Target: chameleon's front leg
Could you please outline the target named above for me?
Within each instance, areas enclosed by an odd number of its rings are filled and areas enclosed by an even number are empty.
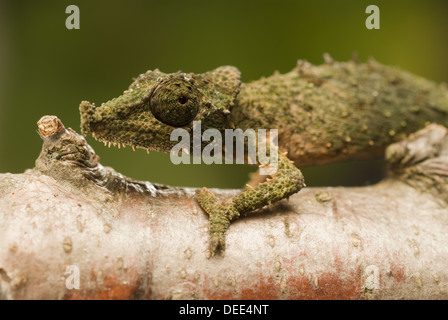
[[[279,153],[278,160],[278,168],[276,173],[272,175],[272,179],[268,179],[264,182],[247,190],[225,202],[219,201],[213,193],[205,188],[200,189],[196,191],[196,198],[203,209],[209,214],[210,224],[210,250],[213,255],[221,250],[225,250],[225,234],[231,222],[236,219],[242,214],[258,209],[287,197],[299,191],[305,186],[303,174],[285,155]]]

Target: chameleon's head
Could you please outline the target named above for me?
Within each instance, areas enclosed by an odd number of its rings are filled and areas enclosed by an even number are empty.
[[[224,129],[228,126],[230,110],[234,104],[239,91],[240,83],[240,72],[235,67],[225,66],[203,74],[188,74],[180,72],[168,74],[155,70],[140,75],[121,96],[104,103],[100,106],[84,101],[80,103],[81,123],[81,130],[84,135],[91,134],[99,141],[129,145],[146,149],[150,148],[159,151],[168,152],[178,141],[170,141],[170,133],[176,128],[181,127],[191,132],[193,121],[201,121],[203,130],[209,128]]]

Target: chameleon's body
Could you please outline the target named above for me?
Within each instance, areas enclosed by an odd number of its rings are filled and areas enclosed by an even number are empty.
[[[242,84],[237,104],[232,110],[233,121],[238,128],[279,128],[279,145],[297,165],[304,166],[320,164],[348,159],[372,158],[374,155],[381,156],[386,146],[402,137],[423,127],[428,122],[436,122],[448,125],[448,90],[446,86],[437,84],[395,68],[385,66],[373,61],[365,64],[349,63],[329,63],[314,67],[304,62],[300,62],[297,68],[286,74],[279,74],[247,84]]]
[[[333,62],[328,57],[325,64],[316,67],[300,60],[295,70],[285,74],[278,74],[249,83],[241,83],[239,71],[233,67],[221,67],[205,74],[188,74],[182,73],[166,74],[156,70],[140,75],[122,95],[97,107],[85,101],[80,104],[82,130],[84,134],[92,133],[96,139],[110,143],[167,152],[178,142],[170,140],[170,134],[177,126],[192,131],[192,121],[201,121],[202,131],[212,128],[222,131],[229,128],[254,129],[279,129],[279,151],[287,151],[289,159],[283,153],[279,154],[279,169],[273,178],[245,191],[224,203],[217,201],[213,194],[204,188],[197,192],[198,202],[210,214],[211,224],[210,230],[212,251],[224,244],[224,234],[231,221],[243,213],[257,209],[298,192],[304,185],[303,176],[296,166],[314,165],[348,159],[357,159],[379,156],[390,143],[433,122],[448,125],[448,90],[445,84],[440,85],[400,70],[385,66],[373,61],[363,64],[352,61],[344,63]]]

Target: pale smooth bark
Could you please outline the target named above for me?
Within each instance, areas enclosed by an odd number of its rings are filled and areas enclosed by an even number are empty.
[[[228,232],[225,254],[211,257],[208,248],[208,218],[196,202],[193,189],[167,187],[129,179],[98,163],[98,158],[82,137],[70,129],[66,130],[57,117],[46,117],[39,122],[39,129],[45,144],[34,168],[22,174],[0,174],[0,298],[8,299],[448,299],[448,210],[447,206],[448,148],[448,134],[446,128],[432,125],[389,147],[387,153],[390,169],[389,177],[374,186],[347,188],[306,188],[293,196],[242,218],[232,224]],[[235,190],[214,190],[219,198],[227,198],[239,192]],[[79,289],[70,289],[76,274],[73,270],[79,270]]]

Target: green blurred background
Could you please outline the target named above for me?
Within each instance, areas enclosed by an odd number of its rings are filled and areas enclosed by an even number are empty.
[[[322,54],[328,51],[336,60],[348,60],[355,51],[363,62],[370,56],[385,64],[398,66],[438,82],[448,81],[448,1],[377,0],[363,1],[326,0],[304,1],[229,0],[223,1],[146,1],[140,0],[112,1],[0,1],[0,172],[19,173],[32,166],[41,149],[41,141],[36,131],[36,123],[42,115],[57,115],[65,125],[79,131],[79,102],[85,99],[99,104],[121,94],[135,76],[149,69],[158,68],[165,72],[204,72],[221,65],[236,65],[242,72],[243,82],[270,75],[276,70],[287,72],[295,66],[297,58],[306,59],[315,64],[322,64]],[[133,178],[174,185],[237,188],[243,186],[252,168],[244,165],[173,165],[166,154],[115,148],[110,149],[88,137],[88,141],[100,156],[102,164],[114,167],[118,171]],[[360,185],[377,181],[382,175],[382,161],[361,161],[314,168],[304,169],[308,185]],[[367,30],[365,26],[366,8],[370,3],[380,7],[381,30]],[[67,30],[65,8],[71,4],[79,5],[81,19],[80,30]]]

